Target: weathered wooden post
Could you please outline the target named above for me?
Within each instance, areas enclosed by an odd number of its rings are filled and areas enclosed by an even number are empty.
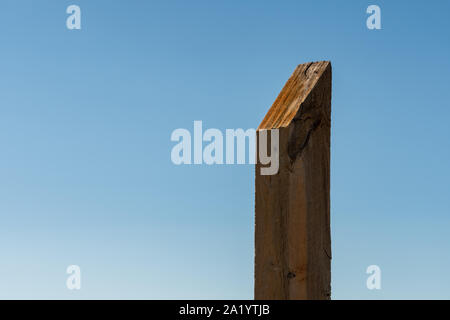
[[[331,289],[330,182],[330,137],[331,115],[331,63],[326,61],[299,65],[289,79],[258,128],[257,133],[257,146],[259,155],[261,132],[266,130],[267,133],[275,129],[279,129],[279,172],[274,175],[261,175],[261,168],[265,166],[257,161],[256,169],[255,202],[255,299],[330,299]]]

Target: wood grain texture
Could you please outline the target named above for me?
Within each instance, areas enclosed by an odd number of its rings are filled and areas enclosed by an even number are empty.
[[[324,61],[299,65],[287,82],[257,130],[257,141],[259,141],[259,130],[264,129],[279,129],[279,172],[275,175],[261,175],[259,160],[256,166],[255,197],[255,299],[330,299],[331,293],[330,181],[330,137],[331,115],[331,62]]]

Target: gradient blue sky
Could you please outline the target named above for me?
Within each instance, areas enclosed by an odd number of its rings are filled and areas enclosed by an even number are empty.
[[[175,128],[192,128],[194,120],[202,120],[204,128],[256,128],[297,64],[318,60],[332,60],[333,70],[331,203],[333,260],[332,265],[332,295],[333,299],[450,298],[450,213],[449,194],[450,119],[449,60],[450,1],[172,1],[2,0],[0,7],[0,148],[0,298],[135,298],[252,299],[253,291],[254,170],[252,165],[206,166],[174,166],[170,160],[171,134]],[[66,7],[72,3],[82,7],[82,31],[66,30]],[[70,291],[65,287],[67,265],[78,264],[82,272],[82,290]],[[372,292],[366,288],[366,268],[373,263],[382,269],[382,290]],[[381,6],[382,30],[366,29],[366,7],[372,3]]]

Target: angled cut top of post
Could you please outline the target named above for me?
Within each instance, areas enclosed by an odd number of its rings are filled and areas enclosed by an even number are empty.
[[[285,127],[289,125],[299,111],[300,107],[315,86],[322,75],[327,68],[331,68],[331,63],[328,61],[322,61],[318,62],[314,62],[298,65],[297,67],[286,83],[261,123],[257,129],[271,129]]]

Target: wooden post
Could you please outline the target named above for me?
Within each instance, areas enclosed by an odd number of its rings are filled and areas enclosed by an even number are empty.
[[[266,130],[268,138],[271,130],[279,129],[279,172],[274,175],[261,175],[261,168],[265,166],[257,160],[256,169],[255,196],[255,299],[330,299],[331,286],[330,185],[330,137],[331,115],[331,63],[326,61],[298,65],[268,112],[257,130],[257,146],[259,155],[259,141],[261,137],[261,130]]]

